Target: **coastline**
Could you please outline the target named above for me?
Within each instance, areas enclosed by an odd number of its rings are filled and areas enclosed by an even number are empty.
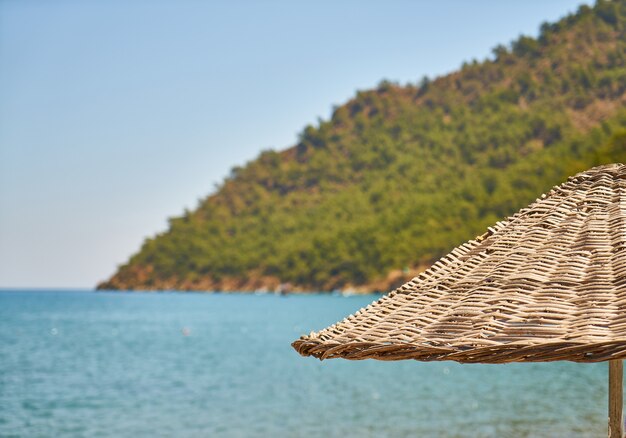
[[[201,277],[192,281],[175,278],[161,279],[156,279],[151,275],[133,275],[122,279],[118,274],[96,285],[96,291],[101,290],[127,292],[141,291],[146,292],[169,291],[186,292],[221,293],[275,294],[284,295],[299,294],[303,295],[314,294],[330,294],[334,293],[346,296],[386,293],[399,287],[412,279],[429,267],[428,265],[421,265],[417,267],[391,271],[386,277],[362,284],[323,285],[297,284],[282,281],[275,277],[256,275],[250,275],[245,278],[233,277],[223,278],[217,281],[209,277]],[[150,268],[145,271],[152,273]]]

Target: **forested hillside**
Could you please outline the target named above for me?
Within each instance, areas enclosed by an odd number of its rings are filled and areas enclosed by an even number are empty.
[[[383,81],[377,89],[359,92],[352,100],[335,109],[330,120],[304,128],[297,145],[282,151],[266,151],[247,165],[235,168],[217,191],[202,201],[196,210],[170,220],[169,230],[150,239],[101,288],[128,289],[235,290],[275,289],[287,283],[295,290],[326,290],[353,288],[359,290],[386,290],[411,276],[459,244],[483,232],[486,227],[533,201],[538,195],[573,174],[601,163],[626,162],[626,0],[599,2],[555,23],[542,25],[538,39],[522,36],[508,46],[496,46],[491,60],[464,63],[459,71],[443,77],[403,86]]]

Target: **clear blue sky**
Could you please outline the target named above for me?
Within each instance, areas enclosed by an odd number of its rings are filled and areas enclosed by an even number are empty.
[[[381,79],[416,82],[422,75],[436,76],[456,69],[465,60],[485,58],[497,43],[507,43],[521,33],[535,35],[542,20],[552,21],[577,8],[581,0],[455,1],[220,1],[69,1],[0,0],[0,287],[93,287],[138,249],[144,238],[166,229],[166,219],[196,206],[198,199],[210,193],[232,167],[254,158],[261,149],[289,147],[305,125],[329,116],[332,104],[342,104],[358,90],[374,87]]]

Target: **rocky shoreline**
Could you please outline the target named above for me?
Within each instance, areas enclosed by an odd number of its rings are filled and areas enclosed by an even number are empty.
[[[337,293],[344,295],[356,295],[361,294],[384,293],[391,291],[409,281],[427,268],[427,265],[417,267],[391,271],[386,277],[370,283],[356,285],[348,284],[337,287],[321,287],[313,285],[304,285],[282,282],[276,277],[257,275],[250,275],[245,278],[229,277],[217,281],[209,277],[199,277],[192,281],[174,278],[155,280],[148,275],[152,270],[148,268],[143,272],[137,272],[130,278],[121,278],[117,275],[97,285],[96,290],[133,291],[182,291],[216,293],[246,293],[287,295],[288,294]],[[149,277],[150,281],[140,281]]]

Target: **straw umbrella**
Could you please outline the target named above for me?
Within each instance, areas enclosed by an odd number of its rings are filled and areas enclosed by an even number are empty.
[[[622,360],[626,355],[626,165],[614,164],[594,168],[570,178],[511,217],[494,225],[483,235],[456,248],[419,276],[340,322],[320,331],[298,339],[292,345],[301,355],[328,358],[395,360],[413,359],[422,361],[451,360],[463,363],[498,363],[559,361],[592,362],[609,361],[609,437],[622,437]]]

